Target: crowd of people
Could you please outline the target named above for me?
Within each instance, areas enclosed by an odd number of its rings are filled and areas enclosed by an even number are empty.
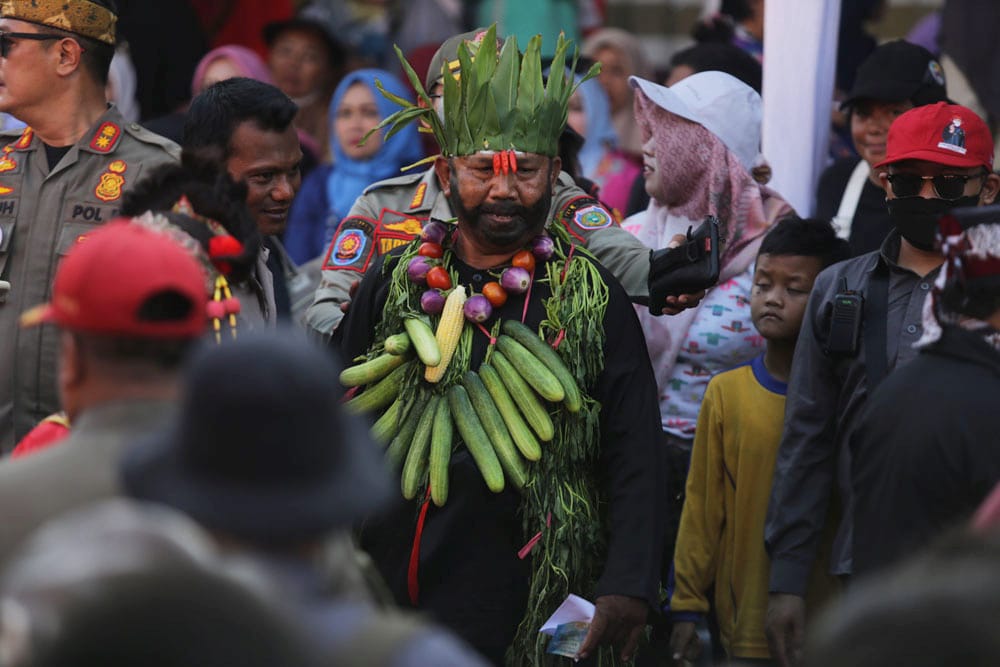
[[[301,2],[185,0],[168,18],[124,0],[0,1],[0,522],[0,665],[14,667],[106,665],[588,665],[993,665],[1000,657],[990,620],[1000,601],[996,530],[1000,523],[1000,426],[990,390],[1000,375],[1000,210],[992,93],[955,38],[968,3],[952,0],[910,39],[876,44],[862,29],[884,3],[844,0],[829,165],[817,184],[814,212],[797,211],[773,187],[761,145],[764,0],[724,0],[691,30],[696,42],[658,67],[633,34],[604,23],[604,3]],[[169,25],[196,34],[169,63],[150,51]]]

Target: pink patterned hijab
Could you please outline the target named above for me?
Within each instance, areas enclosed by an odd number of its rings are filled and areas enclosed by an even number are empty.
[[[750,269],[763,236],[775,221],[795,211],[777,193],[755,182],[750,172],[717,136],[700,124],[682,118],[658,106],[647,97],[640,88],[635,88],[635,114],[645,142],[652,138],[658,174],[666,201],[651,200],[647,210],[626,220],[622,225],[653,250],[667,247],[675,234],[685,234],[689,227],[697,227],[708,214],[719,218],[722,249],[719,285]],[[659,384],[671,376],[680,348],[701,307],[690,308],[674,316],[652,316],[645,307],[636,306],[636,310],[644,331],[652,364]],[[733,117],[734,125],[747,120]]]

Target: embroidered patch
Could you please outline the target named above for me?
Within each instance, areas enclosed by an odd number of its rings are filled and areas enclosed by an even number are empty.
[[[929,75],[937,85],[945,86],[945,76],[941,65],[935,60],[931,60],[928,64],[928,73]]]
[[[559,218],[570,234],[581,241],[585,241],[585,235],[597,230],[609,227],[615,224],[612,214],[598,200],[588,196],[579,196],[568,203],[560,213]]]
[[[965,144],[965,130],[961,127],[962,123],[962,118],[955,116],[949,124],[943,130],[941,136],[942,140],[937,145],[936,147],[966,155],[967,151]]]
[[[343,220],[336,231],[323,264],[323,270],[348,270],[364,273],[367,269],[373,255],[374,244],[372,243],[376,223],[370,219],[359,217],[351,217]]]
[[[4,186],[0,186],[0,196],[6,195],[10,194],[14,192],[14,188]],[[0,210],[0,215],[2,215],[2,210]]]
[[[427,183],[421,183],[418,187],[410,203],[409,209],[410,207],[412,209],[421,206],[424,200],[426,193],[427,187]]]
[[[14,149],[21,150],[28,148],[32,142],[33,136],[33,130],[29,127],[24,130],[21,136],[12,146]]]
[[[423,227],[423,222],[428,218],[419,218],[388,209],[383,209],[380,214],[375,231],[376,249],[380,256],[385,254],[396,248],[407,244],[420,235]]]
[[[124,162],[116,161],[109,166],[109,171],[101,175],[100,180],[94,191],[96,197],[102,201],[107,202],[115,201],[121,197],[125,179],[121,174],[124,170]],[[117,171],[113,168],[120,163],[121,167],[121,171]]]
[[[102,124],[95,134],[90,143],[90,148],[95,151],[101,153],[109,153],[115,146],[121,135],[121,128],[113,122],[108,121]]]
[[[5,173],[17,169],[18,163],[12,158],[8,149],[4,149],[4,156],[0,160],[0,173]]]

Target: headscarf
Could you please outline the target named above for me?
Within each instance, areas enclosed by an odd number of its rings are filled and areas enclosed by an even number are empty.
[[[606,47],[616,48],[622,54],[628,74],[647,79],[653,78],[653,69],[644,52],[640,41],[633,34],[618,28],[605,28],[595,32],[583,43],[582,54],[589,58],[594,58],[596,52]],[[619,140],[619,147],[623,150],[637,155],[641,154],[642,140],[631,108],[627,105],[613,114],[613,121]]]
[[[241,76],[257,80],[269,84],[273,83],[268,67],[257,53],[247,48],[237,45],[225,45],[212,50],[205,55],[198,64],[192,79],[192,96],[197,95],[204,87],[204,79],[209,66],[221,59],[228,59],[235,65]]]
[[[348,156],[344,153],[336,136],[331,132],[329,147],[334,158],[334,166],[327,181],[327,191],[330,219],[339,220],[345,216],[357,198],[365,188],[375,182],[398,175],[401,168],[420,160],[424,156],[415,124],[409,124],[383,143],[378,152],[369,159],[361,161]],[[398,78],[385,70],[373,69],[362,69],[347,74],[336,87],[329,109],[329,121],[331,125],[349,87],[359,82],[368,87],[378,108],[381,120],[399,110],[397,105],[382,95],[374,84],[377,78],[385,90],[399,97],[410,99],[410,93]]]
[[[920,348],[931,347],[940,340],[946,326],[955,326],[977,333],[993,348],[1000,350],[1000,332],[985,321],[957,312],[949,307],[943,295],[946,290],[962,292],[969,283],[979,281],[991,284],[1000,292],[1000,224],[980,224],[961,230],[956,220],[952,223],[945,217],[942,221],[941,252],[945,259],[932,291],[925,301],[923,308],[923,336],[914,346]]]
[[[652,199],[646,212],[637,216],[638,222],[629,229],[646,245],[655,249],[666,247],[675,234],[685,234],[690,227],[697,227],[708,214],[719,218],[722,243],[719,284],[723,284],[747,270],[752,265],[763,236],[774,221],[794,211],[775,192],[756,183],[748,169],[734,152],[730,151],[717,136],[700,124],[682,118],[656,105],[640,89],[635,88],[635,113],[645,141],[654,138],[658,172],[666,191],[681,195],[673,207]],[[646,335],[651,359],[659,377],[670,377],[681,345],[698,312],[697,306],[670,317],[653,317],[645,308],[637,310]]]
[[[590,79],[580,84],[577,90],[581,97],[584,112],[587,118],[587,129],[583,144],[578,156],[583,175],[591,179],[607,150],[616,146],[618,142],[618,136],[612,121],[609,102],[604,90],[596,79]]]

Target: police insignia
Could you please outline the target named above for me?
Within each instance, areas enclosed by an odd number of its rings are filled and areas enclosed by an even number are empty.
[[[374,245],[372,241],[376,223],[370,219],[359,217],[351,217],[342,221],[335,233],[322,267],[325,270],[351,270],[362,274],[366,271],[373,255]]]
[[[108,121],[102,124],[98,129],[88,146],[93,150],[99,153],[108,153],[112,151],[116,145],[121,135],[121,128],[113,122]]]
[[[16,162],[5,149],[4,156],[0,160],[0,173],[4,173],[15,170],[18,166]]]
[[[95,194],[101,201],[108,202],[115,201],[121,197],[125,180],[122,175],[127,169],[127,164],[121,160],[115,160],[109,164],[108,171],[101,175],[99,183],[95,189]]]
[[[409,243],[421,233],[426,218],[420,218],[384,208],[380,214],[375,233],[378,254],[383,255],[395,248]]]
[[[601,206],[593,205],[577,210],[574,216],[574,223],[581,228],[588,230],[594,230],[609,227],[612,223],[612,218],[608,212]]]
[[[10,194],[14,192],[14,188],[4,186],[0,186],[0,196]]]
[[[19,139],[12,145],[14,149],[22,150],[29,147],[33,138],[33,130],[29,127],[24,129],[24,131]]]
[[[427,183],[421,183],[418,187],[410,203],[410,207],[411,209],[419,207],[423,203],[426,193],[427,187]]]

